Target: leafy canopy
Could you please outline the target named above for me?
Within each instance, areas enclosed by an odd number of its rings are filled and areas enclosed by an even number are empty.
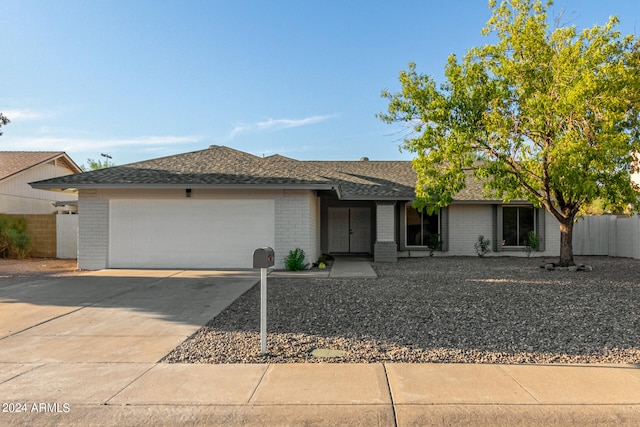
[[[11,122],[10,121],[4,114],[0,112],[0,128],[4,125],[6,125]],[[4,135],[3,134],[3,133],[0,129],[0,136]]]
[[[613,16],[604,26],[597,26],[578,32],[575,27],[549,27],[546,10],[552,4],[531,0],[510,0],[499,3],[489,2],[493,12],[482,33],[486,35],[493,33],[499,38],[497,44],[471,48],[460,62],[454,54],[450,56],[445,68],[446,81],[438,86],[430,76],[419,74],[413,62],[400,74],[401,92],[395,93],[385,90],[382,95],[389,100],[388,112],[377,115],[385,122],[403,122],[411,124],[412,132],[404,141],[403,148],[416,154],[413,165],[417,172],[416,205],[433,209],[449,205],[456,194],[465,187],[466,172],[483,181],[487,195],[505,200],[527,200],[538,206],[543,206],[561,222],[573,221],[580,208],[597,200],[609,209],[638,209],[640,202],[638,187],[630,181],[630,173],[636,169],[633,153],[640,152],[639,106],[640,92],[640,42],[632,35],[622,37],[616,27],[619,21]]]
[[[103,161],[91,159],[87,159],[88,166],[82,165],[81,168],[84,171],[90,171],[102,169],[115,166],[115,163],[111,162],[112,163],[108,163],[108,160]]]

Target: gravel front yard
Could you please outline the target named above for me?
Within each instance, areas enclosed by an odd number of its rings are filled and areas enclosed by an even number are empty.
[[[436,257],[423,259],[404,259],[395,264],[374,264],[378,279],[269,279],[268,355],[260,355],[259,318],[259,286],[254,287],[167,356],[163,361],[178,363],[402,362],[529,363],[640,363],[640,260],[599,257],[585,257],[576,260],[594,266],[593,272],[546,271],[540,267],[544,259],[509,258]],[[344,355],[337,357],[314,357],[311,352],[316,349],[344,350]]]
[[[0,286],[5,285],[10,285],[33,280],[46,278],[71,276],[79,274],[77,267],[77,261],[73,259],[32,258],[20,260],[8,259],[0,259]]]

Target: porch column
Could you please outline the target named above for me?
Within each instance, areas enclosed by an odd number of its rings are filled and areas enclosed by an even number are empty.
[[[398,247],[395,238],[395,228],[396,223],[395,212],[395,201],[378,201],[376,204],[376,240],[374,246],[374,262],[397,262],[397,255]]]

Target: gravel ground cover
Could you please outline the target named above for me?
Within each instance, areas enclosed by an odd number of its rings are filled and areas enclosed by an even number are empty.
[[[14,284],[42,278],[71,276],[79,274],[77,267],[77,261],[73,259],[32,258],[19,260],[9,259],[0,259],[0,286]]]
[[[260,355],[259,318],[259,286],[255,286],[168,355],[163,361],[173,363],[419,362],[504,363],[640,363],[640,260],[602,257],[578,257],[576,261],[594,266],[593,272],[547,271],[539,267],[547,261],[540,258],[514,258],[435,257],[422,259],[402,259],[396,264],[374,264],[378,279],[311,279],[269,278],[268,354]],[[344,352],[340,357],[313,357],[314,349],[330,349]]]

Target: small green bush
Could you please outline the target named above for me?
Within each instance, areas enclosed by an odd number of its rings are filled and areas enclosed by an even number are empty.
[[[442,243],[440,239],[440,234],[432,234],[428,236],[427,245],[428,249],[429,247],[429,256],[431,257],[433,256],[435,251],[440,249]]]
[[[491,251],[490,244],[491,246],[491,242],[490,240],[485,238],[483,235],[479,235],[477,240],[474,244],[474,247],[479,257],[483,257],[488,253]]]
[[[328,254],[322,254],[315,263],[312,264],[313,267],[320,267],[321,269],[324,268],[319,266],[324,263],[325,268],[329,261],[330,261],[334,259],[334,257]]]
[[[14,218],[6,216],[0,216],[0,258],[24,258],[28,255],[29,251],[30,238],[27,234],[26,230],[27,224],[25,218]]]
[[[536,235],[534,231],[529,231],[527,238],[527,240],[525,243],[525,250],[527,254],[528,257],[530,257],[532,251],[536,251],[539,249],[540,245],[540,237]]]
[[[288,255],[285,260],[285,269],[292,271],[299,271],[304,270],[308,265],[304,264],[305,254],[303,250],[299,248],[295,248],[297,249],[290,251]]]

